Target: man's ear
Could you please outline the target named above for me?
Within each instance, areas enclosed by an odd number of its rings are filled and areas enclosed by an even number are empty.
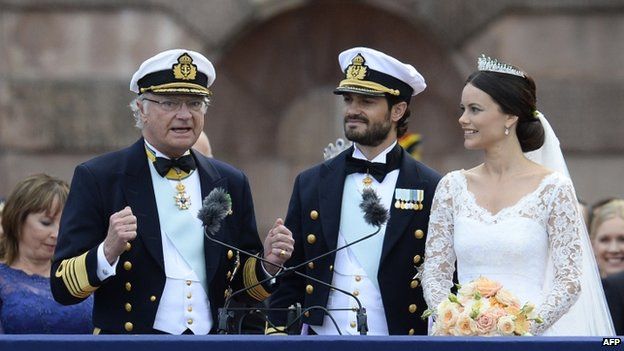
[[[408,106],[406,102],[405,101],[401,101],[401,102],[394,104],[391,109],[391,118],[394,122],[398,122],[403,116]]]

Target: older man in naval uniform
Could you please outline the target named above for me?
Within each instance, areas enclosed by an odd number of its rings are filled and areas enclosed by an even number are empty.
[[[96,333],[122,334],[129,333],[208,334],[216,329],[217,309],[223,306],[225,297],[234,290],[248,287],[247,291],[236,296],[254,302],[264,300],[272,290],[270,283],[254,286],[260,280],[278,271],[276,266],[259,263],[260,255],[273,264],[281,265],[289,258],[293,248],[293,240],[278,220],[274,229],[282,233],[268,235],[263,248],[257,233],[253,204],[247,177],[239,170],[225,163],[206,157],[191,149],[203,129],[211,86],[216,77],[214,67],[205,56],[190,50],[176,49],[162,52],[143,62],[132,78],[130,88],[137,96],[131,103],[137,127],[141,128],[142,138],[127,148],[95,158],[76,167],[67,203],[63,212],[57,246],[51,272],[51,287],[55,299],[62,304],[76,304],[95,293],[93,320]],[[210,233],[218,239],[236,247],[255,253],[259,257],[250,257],[236,251],[229,250],[206,239],[202,222],[197,217],[203,200],[212,190],[222,188],[231,198],[231,209],[216,233]]]

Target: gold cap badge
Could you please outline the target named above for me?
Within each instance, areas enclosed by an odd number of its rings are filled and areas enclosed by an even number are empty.
[[[354,79],[361,80],[365,78],[367,70],[367,66],[364,65],[365,61],[364,57],[360,53],[352,59],[351,64],[347,67],[345,79]]]
[[[197,71],[197,66],[193,63],[193,59],[186,52],[178,58],[178,64],[173,65],[173,74],[176,79],[187,80],[195,80]]]

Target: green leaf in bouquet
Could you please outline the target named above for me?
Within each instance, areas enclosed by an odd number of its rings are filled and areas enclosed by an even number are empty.
[[[422,313],[421,318],[423,321],[432,315],[433,315],[433,310],[429,308]]]

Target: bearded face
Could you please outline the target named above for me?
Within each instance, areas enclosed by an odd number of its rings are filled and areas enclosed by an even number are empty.
[[[387,101],[385,97],[377,97],[358,94],[344,94],[343,98],[345,106],[344,125],[344,129],[346,138],[360,145],[374,147],[379,145],[388,139],[393,126]]]

